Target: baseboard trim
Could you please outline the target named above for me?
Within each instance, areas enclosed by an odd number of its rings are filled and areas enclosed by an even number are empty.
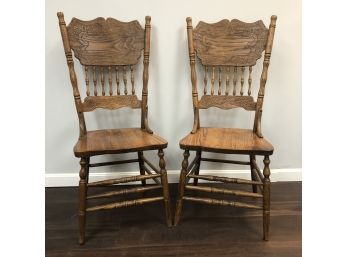
[[[53,173],[49,174],[45,174],[45,187],[64,187],[77,186],[79,181],[78,173]],[[286,181],[302,181],[302,171],[301,167],[296,169],[271,169],[271,182]],[[250,171],[246,170],[201,170],[199,174],[212,174],[216,176],[222,176],[238,178],[250,179]],[[95,181],[107,179],[116,178],[127,176],[132,176],[139,175],[139,171],[129,171],[125,172],[116,172],[90,173],[89,178],[90,182]],[[168,179],[169,183],[178,183],[180,171],[178,170],[168,170]]]

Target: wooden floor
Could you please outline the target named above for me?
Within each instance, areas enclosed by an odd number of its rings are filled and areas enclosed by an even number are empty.
[[[301,182],[279,182],[272,183],[271,200],[271,216],[270,241],[265,243],[262,239],[262,211],[218,206],[213,206],[191,203],[184,203],[182,220],[177,227],[169,229],[165,226],[163,204],[159,203],[92,213],[87,216],[86,243],[83,247],[78,245],[77,210],[77,188],[46,188],[46,256],[86,256],[90,257],[119,256],[127,257],[132,256],[202,256],[207,257],[230,256],[247,257],[252,256],[263,257],[294,257],[301,256]],[[176,194],[177,184],[170,184],[172,199]],[[229,185],[228,188],[241,188],[234,185]],[[253,202],[260,201],[254,198]]]

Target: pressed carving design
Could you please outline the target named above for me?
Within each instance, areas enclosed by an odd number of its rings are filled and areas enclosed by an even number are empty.
[[[67,27],[71,48],[74,52],[76,58],[80,60],[81,64],[86,65],[133,65],[137,63],[142,51],[144,47],[144,31],[138,21],[122,22],[112,18],[105,19],[100,17],[90,21],[84,21],[74,18]]]
[[[265,49],[266,42],[268,33],[267,29],[261,20],[251,23],[247,23],[234,19],[231,21],[225,19],[217,23],[211,24],[200,21],[193,32],[193,43],[198,56],[201,60],[203,65],[219,65],[242,66],[250,66],[255,65],[257,60],[261,58],[261,54]]]

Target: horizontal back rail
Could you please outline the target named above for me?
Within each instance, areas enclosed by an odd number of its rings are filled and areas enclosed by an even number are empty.
[[[134,109],[138,109],[141,108],[141,100],[138,99],[136,95],[117,95],[115,96],[87,96],[84,100],[84,101],[81,105],[81,111],[84,112],[89,112],[99,108],[111,110],[127,107]]]
[[[201,109],[207,109],[211,107],[216,107],[221,109],[225,109],[242,108],[246,110],[253,111],[257,110],[256,109],[256,103],[253,98],[252,96],[244,96],[218,95],[203,95],[199,101],[198,104],[198,108]]]

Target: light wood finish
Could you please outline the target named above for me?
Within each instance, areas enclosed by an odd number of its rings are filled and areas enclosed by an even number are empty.
[[[80,138],[74,148],[74,152],[76,157],[118,153],[135,152],[149,150],[153,150],[162,149],[167,147],[167,142],[159,136],[152,134],[150,134],[140,129],[136,128],[126,128],[124,129],[115,129],[103,130],[89,131],[84,137]]]
[[[207,109],[211,107],[216,107],[218,108],[228,110],[226,109],[241,108],[252,111],[256,109],[256,104],[251,96],[234,96],[224,95],[220,96],[216,95],[206,95],[202,96],[198,103],[198,108],[201,109]]]
[[[193,37],[195,49],[197,51],[197,55],[201,60],[203,65],[209,65],[216,66],[220,65],[239,66],[246,66],[255,65],[256,61],[261,58],[267,38],[268,31],[263,22],[260,20],[253,23],[247,23],[234,19],[231,21],[225,19],[219,22],[211,24],[200,21],[193,32]]]
[[[225,19],[219,22],[211,24],[200,21],[194,29],[191,18],[186,18],[187,24],[188,46],[190,62],[194,119],[192,131],[179,142],[180,148],[184,150],[184,158],[179,183],[174,225],[178,225],[182,212],[183,200],[214,205],[218,205],[259,209],[263,209],[263,226],[264,240],[268,240],[270,217],[270,180],[269,157],[273,152],[273,147],[261,134],[261,115],[268,69],[275,30],[276,16],[272,16],[268,30],[261,20],[251,23],[246,23],[235,19],[231,21]],[[225,110],[236,108],[242,108],[247,111],[255,111],[254,125],[253,129],[202,127],[200,123],[199,110],[215,107]],[[249,165],[251,173],[251,180],[205,175],[199,175],[200,161],[220,162],[224,163]],[[225,200],[187,196],[186,189],[211,193],[217,193],[238,196],[250,197],[261,200],[260,206],[254,204]],[[216,181],[224,183],[233,183],[252,186],[252,192],[224,190],[213,187],[203,187],[197,186],[199,180]],[[263,67],[258,95],[256,102],[252,94],[252,68],[261,57],[264,51]],[[207,158],[202,157],[202,152],[213,152],[217,153],[246,155],[250,158],[250,162]],[[204,93],[199,100],[196,77],[196,57],[198,57],[205,70],[204,77]],[[256,159],[259,155],[264,156],[264,169],[262,174],[256,163]],[[191,151],[199,152],[199,164],[196,158],[189,166],[188,159]],[[210,95],[206,94],[209,73],[211,86]],[[214,89],[215,77],[218,82],[218,89],[216,95]],[[232,94],[229,93],[230,78],[233,85]],[[225,94],[222,93],[222,81],[225,81]],[[194,179],[193,185],[188,185],[190,179]]]
[[[79,190],[79,244],[85,244],[86,211],[106,210],[144,204],[164,200],[165,219],[168,226],[172,226],[170,203],[170,197],[163,149],[167,147],[167,141],[152,133],[148,123],[148,113],[147,98],[148,92],[151,18],[146,15],[145,20],[145,29],[142,28],[138,21],[122,22],[112,18],[99,18],[89,21],[83,21],[75,18],[66,26],[63,13],[59,12],[57,14],[74,97],[75,105],[79,120],[80,136],[74,148],[75,157],[81,157],[81,163]],[[100,108],[110,110],[114,110],[125,107],[135,109],[141,108],[141,120],[138,128],[107,129],[92,131],[87,131],[83,112],[90,112]],[[89,182],[89,168],[133,162],[139,162],[140,175],[100,181]],[[87,205],[87,199],[96,201],[100,198],[105,198],[117,195],[124,195],[132,193],[141,193],[157,188],[163,188],[161,193],[155,197],[109,203],[105,203],[91,207]],[[141,181],[143,188],[123,191],[110,191],[87,197],[87,188],[103,187],[108,188],[116,184],[130,182]],[[97,155],[110,154],[131,153],[137,153],[138,159],[121,160],[90,164],[90,158]],[[82,103],[74,67],[73,54],[84,67],[85,75],[84,81],[86,85],[86,96]],[[141,100],[135,95],[135,68],[140,59],[143,51],[143,83]],[[145,164],[143,151],[157,150],[159,155],[159,169],[152,165],[154,171],[147,168]],[[146,187],[146,179],[151,179],[160,185]],[[93,96],[90,91],[90,81],[93,81]],[[127,84],[129,80],[131,87],[128,93]],[[113,85],[117,86],[114,94]]]
[[[141,56],[141,52],[144,47],[144,30],[141,26],[138,21],[122,22],[112,18],[105,19],[100,17],[90,21],[83,21],[76,18],[73,18],[67,28],[71,47],[74,51],[76,58],[80,60],[81,64],[86,65],[131,65],[136,64]]]
[[[185,138],[180,141],[180,148],[187,150],[201,150],[206,151],[227,153],[244,154],[252,153],[261,155],[265,154],[269,155],[273,153],[273,146],[269,142],[262,138],[257,137],[257,135],[251,130],[244,129],[224,128],[205,128],[201,127],[195,134],[188,134]]]

